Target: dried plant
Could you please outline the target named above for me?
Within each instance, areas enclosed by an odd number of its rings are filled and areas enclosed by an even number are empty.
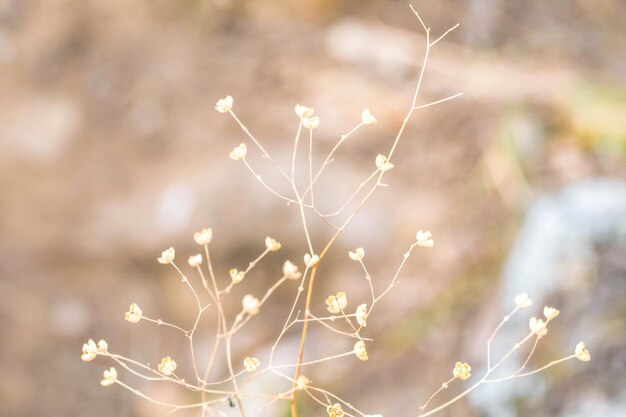
[[[224,405],[236,408],[241,416],[264,414],[258,411],[249,412],[244,401],[248,398],[263,399],[268,405],[277,401],[290,402],[292,417],[298,416],[297,402],[300,394],[308,396],[322,407],[330,417],[353,416],[376,417],[380,414],[366,414],[351,403],[324,389],[321,384],[314,384],[302,373],[305,367],[354,355],[363,362],[368,360],[367,346],[374,341],[362,335],[376,307],[397,285],[399,275],[415,249],[434,247],[433,235],[428,231],[419,231],[382,291],[376,289],[364,261],[365,251],[361,246],[348,253],[348,258],[357,263],[365,275],[371,299],[348,311],[348,298],[343,290],[325,299],[328,315],[320,316],[312,314],[312,305],[323,306],[322,300],[313,300],[312,295],[318,269],[335,242],[379,187],[384,187],[383,178],[394,166],[391,161],[414,111],[456,98],[459,94],[424,104],[417,103],[431,48],[459,25],[454,26],[433,40],[430,28],[426,26],[417,12],[411,8],[425,32],[425,53],[411,104],[389,151],[376,157],[372,173],[360,183],[336,211],[326,214],[319,210],[314,198],[315,185],[339,148],[360,129],[378,123],[368,109],[363,110],[360,122],[351,130],[340,137],[317,171],[313,170],[313,133],[321,121],[312,108],[296,104],[295,112],[300,121],[295,138],[290,169],[285,171],[233,112],[233,99],[229,96],[217,101],[215,108],[218,112],[230,115],[249,139],[291,187],[293,194],[283,195],[257,173],[246,158],[248,150],[245,142],[234,148],[229,155],[232,160],[241,161],[259,183],[273,195],[297,208],[307,244],[307,251],[303,258],[303,271],[291,260],[285,261],[279,278],[260,299],[251,294],[243,296],[240,312],[233,318],[229,318],[224,307],[234,286],[245,285],[244,280],[263,258],[281,249],[281,243],[270,237],[265,238],[265,249],[243,270],[231,269],[226,277],[217,274],[212,265],[210,247],[213,236],[212,228],[204,229],[194,235],[194,239],[203,251],[188,258],[189,267],[196,271],[199,284],[194,284],[175,262],[176,254],[174,248],[166,249],[158,259],[159,263],[173,267],[195,299],[197,314],[190,328],[148,317],[136,303],[131,304],[124,318],[131,323],[147,322],[173,328],[188,340],[193,380],[189,381],[177,376],[178,363],[169,356],[163,357],[157,368],[109,351],[107,342],[90,340],[83,345],[82,360],[87,362],[101,356],[109,359],[128,372],[148,381],[167,381],[197,394],[197,401],[184,404],[171,404],[149,396],[124,382],[114,367],[104,371],[102,386],[118,385],[149,401],[166,407],[171,412],[184,409],[198,409],[202,416],[218,412]],[[583,342],[579,343],[572,354],[530,371],[526,368],[540,340],[547,334],[549,323],[558,316],[559,310],[548,306],[543,309],[544,318],[530,317],[529,332],[497,361],[492,358],[491,345],[499,330],[519,311],[531,307],[532,301],[525,293],[515,297],[513,310],[497,326],[486,344],[486,371],[481,377],[472,377],[470,364],[459,361],[452,367],[451,376],[419,408],[419,416],[426,417],[447,407],[482,385],[520,378],[537,373],[569,359],[590,360],[590,355]],[[298,281],[293,303],[266,363],[248,355],[242,363],[235,363],[232,339],[260,312],[278,287],[289,281]],[[309,361],[303,360],[310,325],[320,325],[337,335],[355,340],[352,350]],[[216,315],[214,342],[204,369],[199,368],[194,337],[204,313],[210,311]],[[287,332],[299,329],[301,333],[299,348],[293,363],[277,364],[274,353]],[[308,138],[308,181],[304,191],[296,185],[297,156],[303,130]],[[505,377],[493,377],[494,372],[519,348],[533,343],[524,363],[516,372]],[[316,215],[334,230],[334,235],[322,246],[311,239],[307,215]],[[284,381],[284,386],[261,394],[248,392],[246,388],[252,381],[268,373],[276,375]],[[459,394],[437,406],[429,408],[434,399],[456,380],[470,380],[476,381]],[[223,346],[228,373],[226,377],[216,378],[212,375],[219,351]],[[342,223],[336,221],[343,213],[346,217]]]

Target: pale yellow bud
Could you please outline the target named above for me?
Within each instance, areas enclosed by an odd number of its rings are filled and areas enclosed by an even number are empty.
[[[390,162],[388,161],[387,157],[381,154],[378,154],[375,160],[376,167],[382,172],[386,172],[394,168],[394,165]]]
[[[315,266],[320,260],[319,256],[317,255],[311,255],[307,253],[307,254],[304,255],[304,262],[307,267],[311,268]]]
[[[536,335],[536,336],[541,337],[545,336],[548,332],[547,325],[548,324],[541,319],[537,319],[536,317],[531,317],[529,321],[529,327],[530,331]]]
[[[197,267],[202,264],[203,258],[202,254],[195,254],[197,255],[190,256],[188,259],[188,264],[192,267]]]
[[[142,310],[137,304],[133,303],[130,306],[129,310],[125,314],[125,320],[126,320],[131,323],[135,324],[139,322],[141,320],[142,316]]]
[[[289,279],[296,280],[300,278],[302,274],[298,271],[298,266],[297,266],[290,261],[288,259],[283,265],[283,266],[282,270],[284,275]]]
[[[161,257],[157,258],[158,262],[162,264],[169,264],[174,260],[175,256],[175,251],[173,247],[171,247],[163,251]]]
[[[453,370],[453,376],[458,379],[465,380],[469,379],[471,375],[470,370],[471,372],[471,366],[467,363],[463,363],[459,361],[457,361]]]
[[[201,232],[196,232],[194,235],[194,239],[197,244],[202,245],[207,245],[211,243],[213,235],[212,229],[210,228],[206,228],[199,231]]]
[[[362,327],[366,327],[366,321],[368,314],[367,304],[361,304],[357,307],[355,316],[358,324]]]
[[[360,340],[355,343],[354,347],[353,352],[357,358],[363,361],[367,361],[368,359],[368,355],[366,349],[364,340]]]
[[[281,243],[272,238],[268,236],[265,239],[265,245],[268,250],[273,252],[274,251],[278,251],[282,247]]]
[[[301,117],[299,118],[310,117],[314,113],[314,109],[312,108],[297,104],[294,109],[297,116]]]
[[[103,378],[100,382],[102,386],[107,387],[113,385],[117,380],[117,373],[116,368],[112,367],[108,370],[103,371]]]
[[[97,354],[98,348],[95,342],[91,339],[89,339],[87,343],[83,344],[82,351],[81,360],[87,362],[91,361],[97,357]]]
[[[167,376],[171,376],[175,371],[177,367],[177,365],[175,361],[168,356],[164,357],[158,365],[158,369],[163,375]]]
[[[341,291],[335,296],[332,295],[326,298],[327,310],[331,313],[336,314],[340,312],[347,307],[347,298],[345,292]]]
[[[586,362],[590,360],[591,356],[589,351],[586,347],[585,342],[581,341],[576,345],[575,352],[575,357],[581,361]]]
[[[256,370],[260,365],[260,362],[257,358],[253,357],[246,357],[244,360],[244,367],[247,372],[252,372]]]
[[[223,113],[225,113],[230,112],[233,106],[233,98],[230,96],[225,96],[227,97],[221,99],[216,102],[215,108],[218,112]]]
[[[240,271],[235,268],[229,269],[229,273],[231,277],[233,283],[236,284],[240,283],[244,278],[245,274],[244,271]]]
[[[525,292],[520,294],[516,295],[514,300],[517,307],[521,309],[524,309],[529,307],[532,306],[532,301]]]
[[[543,312],[543,313],[547,320],[551,320],[557,317],[560,313],[561,312],[557,309],[552,307],[545,306]]]
[[[358,247],[353,251],[349,251],[349,258],[355,261],[360,261],[364,258],[365,252],[363,248],[362,247]]]
[[[241,144],[233,149],[229,154],[230,159],[237,161],[243,160],[245,157],[247,153],[247,146],[243,143],[241,143]]]
[[[312,130],[317,128],[318,127],[320,122],[319,117],[315,116],[316,117],[304,117],[302,120],[303,126],[308,129]]]
[[[373,125],[377,123],[377,122],[376,118],[372,115],[369,109],[364,109],[361,115],[361,119],[363,124],[368,125]]]
[[[249,294],[243,297],[242,301],[243,311],[248,314],[252,316],[258,314],[260,306],[260,303],[258,299],[253,296]]]
[[[434,240],[432,239],[433,235],[430,231],[423,231],[421,230],[416,233],[416,242],[417,246],[421,247],[432,248],[434,245]]]

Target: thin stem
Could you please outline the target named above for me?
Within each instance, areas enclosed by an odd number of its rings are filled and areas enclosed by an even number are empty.
[[[495,328],[487,342],[487,363],[488,369],[491,369],[491,345],[495,337],[499,331],[510,319],[520,308],[516,306],[509,314],[505,316],[496,328]]]
[[[347,140],[349,136],[361,127],[364,124],[361,122],[351,130],[347,134],[341,135],[340,139],[335,146],[334,146],[317,173],[308,188],[303,193],[302,197],[305,198],[306,196],[316,183],[319,178],[324,170],[326,166],[332,162],[332,157],[341,145],[343,143]]]
[[[291,180],[290,179],[286,172],[273,160],[269,154],[255,137],[251,133],[247,127],[242,123],[232,110],[228,111],[231,115],[239,125],[244,132],[255,144],[262,152],[264,157],[268,159],[278,170],[287,180]]]

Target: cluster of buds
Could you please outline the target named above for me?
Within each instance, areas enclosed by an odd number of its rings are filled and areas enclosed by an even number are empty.
[[[233,160],[238,161],[242,160],[246,157],[247,153],[247,146],[243,143],[241,143],[241,144],[234,148],[229,154],[229,158]]]
[[[522,293],[515,296],[514,301],[517,307],[517,308],[524,309],[528,308],[533,305],[532,301],[526,293]]]
[[[233,284],[237,284],[241,282],[244,278],[246,273],[235,268],[233,268],[229,270],[229,274],[232,280]]]
[[[327,310],[331,313],[335,314],[339,313],[347,307],[347,300],[345,292],[341,291],[334,296],[330,294],[325,301],[327,305]]]
[[[466,380],[470,378],[471,374],[471,366],[467,363],[457,361],[453,370],[453,377],[462,380]]]
[[[207,245],[211,243],[213,237],[213,233],[211,228],[207,228],[203,229],[199,232],[194,233],[194,240],[197,244],[202,245]]]
[[[282,246],[281,243],[272,238],[268,236],[265,239],[265,245],[268,251],[274,252],[280,250]]]
[[[311,268],[315,266],[319,263],[320,259],[318,255],[313,254],[313,255],[307,253],[307,254],[304,255],[304,262],[307,267]]]
[[[558,309],[551,307],[547,306],[543,308],[543,313],[546,320],[540,319],[542,318],[531,317],[529,321],[529,327],[530,331],[534,333],[538,338],[545,336],[548,332],[547,326],[548,322],[552,320],[557,317],[561,313]],[[529,298],[526,303],[531,302]]]
[[[256,370],[260,365],[260,362],[257,358],[253,357],[246,357],[244,360],[244,367],[247,372],[252,372]]]
[[[423,231],[421,230],[416,233],[416,244],[420,247],[431,248],[434,246],[434,242],[432,233],[429,231]]]
[[[233,106],[233,98],[230,96],[226,96],[225,98],[218,100],[215,106],[215,108],[218,112],[223,113],[227,113],[231,111]]]
[[[177,363],[169,356],[165,356],[167,357],[162,358],[161,362],[158,364],[158,368],[159,372],[166,376],[171,376],[175,371],[177,367]]]
[[[135,324],[139,322],[142,318],[143,317],[143,313],[141,309],[136,303],[132,303],[129,308],[129,311],[125,312],[125,314],[124,318],[129,322]]]
[[[300,278],[302,275],[300,271],[299,273],[298,266],[293,263],[289,260],[286,260],[283,265],[282,270],[283,273],[285,277],[292,280],[296,280]]]
[[[169,248],[163,251],[161,255],[161,257],[157,258],[158,262],[162,264],[170,264],[174,261],[175,257],[175,250],[173,247],[169,247]]]
[[[103,374],[103,378],[100,383],[102,386],[107,387],[113,385],[117,380],[118,375],[116,370],[113,366],[109,369],[104,371]]]
[[[329,417],[343,417],[345,414],[343,410],[341,405],[338,403],[334,403],[336,404],[329,405],[327,408],[327,412]]]
[[[96,344],[93,339],[89,339],[84,345],[83,343],[81,359],[86,362],[89,362],[96,358],[98,354],[103,354],[107,353],[108,349],[108,345],[105,340],[101,340]]]
[[[202,254],[195,254],[197,255],[193,255],[188,258],[188,262],[189,266],[193,267],[197,267],[201,265],[203,260],[203,258]]]

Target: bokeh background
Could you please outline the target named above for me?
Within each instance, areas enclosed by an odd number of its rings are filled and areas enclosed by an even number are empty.
[[[140,303],[146,315],[186,325],[194,319],[193,300],[173,271],[155,262],[162,249],[174,245],[182,262],[197,250],[192,233],[211,225],[215,265],[225,283],[229,267],[243,267],[263,249],[263,237],[271,235],[283,242],[284,250],[266,260],[233,294],[232,312],[247,291],[259,295],[274,281],[285,258],[300,262],[306,249],[296,211],[270,196],[228,152],[246,138],[230,118],[212,110],[217,98],[234,95],[236,111],[279,162],[287,166],[297,121],[292,108],[297,102],[315,107],[322,121],[315,138],[316,164],[358,120],[362,108],[369,107],[380,123],[357,132],[335,158],[315,193],[322,208],[332,212],[371,171],[376,153],[386,153],[408,107],[424,50],[424,36],[405,0],[176,0],[0,0],[0,416],[154,416],[166,413],[116,386],[105,390],[98,384],[107,361],[80,362],[80,347],[87,338],[107,338],[111,350],[151,363],[170,353],[185,368],[185,339],[144,322],[133,326],[122,319],[131,302]],[[362,244],[377,289],[384,288],[418,229],[433,230],[437,246],[416,252],[401,275],[401,283],[368,322],[370,362],[350,358],[306,373],[309,378],[373,414],[416,416],[420,404],[448,377],[455,360],[469,361],[478,376],[485,362],[485,340],[512,304],[514,293],[528,291],[538,309],[545,304],[556,305],[562,312],[530,364],[531,369],[571,353],[577,341],[586,340],[594,359],[586,365],[574,360],[534,378],[483,387],[439,416],[626,416],[626,57],[625,2],[621,0],[459,0],[413,1],[436,36],[459,21],[462,26],[433,49],[419,104],[464,92],[460,99],[416,112],[403,139],[386,182],[338,242],[323,268],[314,295],[314,312],[323,313],[325,296],[345,288],[352,306],[367,301],[368,289],[361,270],[346,258],[347,251]],[[236,359],[252,354],[264,360],[297,284],[290,281],[236,341]],[[351,344],[314,325],[307,350],[308,359],[343,351]],[[181,401],[191,398],[167,387],[120,376],[150,395]],[[494,349],[501,353],[526,331],[527,316],[505,328]],[[251,162],[278,190],[287,188],[251,146]],[[297,331],[287,335],[279,359],[291,363],[298,339]],[[318,248],[332,231],[312,220],[313,236]],[[203,353],[211,344],[211,322],[197,341]],[[305,402],[303,416],[325,416],[322,408]],[[288,415],[284,404],[256,415]],[[284,388],[271,380],[258,390]],[[303,150],[300,175],[306,175],[306,156]],[[443,396],[459,393],[459,383]]]

